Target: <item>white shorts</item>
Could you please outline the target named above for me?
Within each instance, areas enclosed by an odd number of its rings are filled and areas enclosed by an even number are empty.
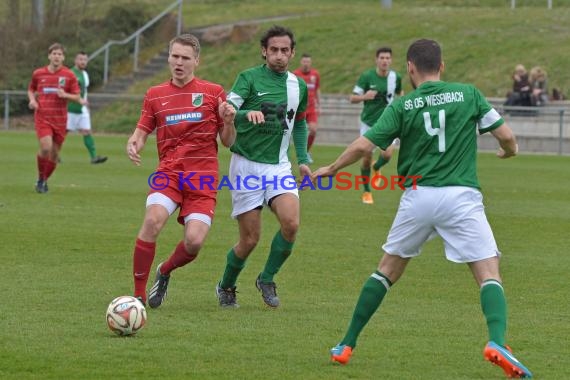
[[[360,120],[359,122],[360,136],[363,136],[371,127],[365,123]]]
[[[161,193],[155,192],[148,195],[146,202],[146,208],[152,205],[160,205],[164,207],[170,216],[175,212],[179,205],[167,196]],[[211,227],[212,219],[209,215],[201,213],[192,213],[184,217],[184,224],[191,220],[198,220]]]
[[[290,193],[298,197],[298,191],[296,181],[291,170],[291,163],[269,164],[251,161],[240,155],[233,153],[231,159],[229,171],[229,175],[232,188],[231,192],[233,208],[231,216],[235,218],[239,215],[257,208],[266,204],[274,197],[281,194]]]
[[[67,112],[67,125],[66,129],[69,131],[87,130],[91,130],[90,114],[88,110],[84,110],[81,114]]]
[[[460,186],[438,187],[431,187],[417,186],[416,191],[411,188],[406,189],[401,199],[397,214],[392,225],[386,242],[382,247],[386,253],[400,256],[406,258],[414,257],[420,254],[422,245],[436,236],[443,238],[446,258],[453,262],[462,263],[473,262],[500,255],[490,226],[485,215],[481,192],[474,188]]]
[[[363,136],[371,127],[369,126],[365,123],[361,121],[359,122],[360,136]],[[399,138],[397,138],[393,140],[392,145],[396,146],[397,148],[400,144],[400,142]]]

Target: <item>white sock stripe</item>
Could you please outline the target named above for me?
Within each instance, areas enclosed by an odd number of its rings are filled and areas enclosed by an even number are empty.
[[[374,273],[370,276],[373,278],[381,282],[385,287],[388,291],[390,288],[390,286],[388,282],[385,278],[381,276],[376,273]]]
[[[481,285],[481,290],[484,286],[491,285],[496,285],[498,286],[504,291],[502,284],[499,281],[495,280],[485,280]]]

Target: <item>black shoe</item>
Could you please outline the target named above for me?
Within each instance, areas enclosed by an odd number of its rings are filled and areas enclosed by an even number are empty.
[[[236,286],[227,289],[221,288],[219,282],[216,286],[216,295],[219,301],[220,307],[229,308],[237,308],[240,306],[237,304],[236,293]]]
[[[280,302],[277,296],[276,291],[276,285],[273,281],[268,283],[261,282],[260,274],[256,280],[256,286],[258,290],[262,293],[262,297],[265,304],[271,307],[275,308],[279,306]]]
[[[38,180],[36,183],[35,189],[37,193],[47,193],[48,191],[47,181],[42,180]]]
[[[163,263],[158,265],[154,284],[149,292],[148,303],[151,308],[158,308],[163,302],[167,294],[167,290],[170,278],[170,275],[161,275],[160,269]]]
[[[93,158],[92,157],[91,162],[93,164],[97,164],[106,162],[108,158],[107,156],[97,156]]]

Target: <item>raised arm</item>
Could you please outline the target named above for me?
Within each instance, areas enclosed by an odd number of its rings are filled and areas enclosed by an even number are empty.
[[[328,176],[333,176],[341,169],[351,164],[356,162],[364,155],[372,151],[375,146],[369,139],[361,136],[352,142],[338,158],[330,165],[320,168],[314,172],[311,177],[314,181],[317,177]]]

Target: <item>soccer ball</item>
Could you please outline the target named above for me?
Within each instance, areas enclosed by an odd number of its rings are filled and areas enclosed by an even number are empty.
[[[145,324],[147,317],[145,306],[136,298],[131,296],[121,296],[114,299],[109,305],[106,314],[106,319],[109,329],[120,336],[132,335],[142,329]]]

